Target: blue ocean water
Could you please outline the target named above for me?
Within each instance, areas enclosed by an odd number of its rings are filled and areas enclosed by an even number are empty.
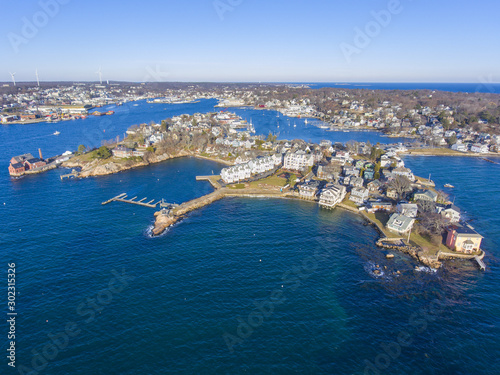
[[[351,89],[387,90],[430,90],[454,92],[473,93],[500,93],[500,83],[489,82],[491,80],[485,77],[479,77],[478,82],[468,83],[405,83],[395,82],[391,83],[383,82],[357,82],[351,83],[347,82],[329,83],[302,83],[308,85],[312,88],[322,88],[329,87]]]
[[[327,211],[310,202],[243,198],[224,199],[191,214],[157,239],[149,236],[154,210],[115,202],[103,207],[100,203],[120,193],[179,203],[213,191],[208,183],[195,181],[195,175],[218,173],[223,165],[193,158],[178,159],[106,177],[60,182],[61,169],[14,181],[0,173],[0,258],[6,273],[8,261],[17,263],[17,366],[37,367],[39,374],[279,374],[498,374],[499,343],[498,252],[500,233],[498,190],[499,165],[472,158],[405,157],[405,163],[419,175],[431,175],[439,187],[449,182],[457,187],[449,192],[485,239],[487,272],[481,273],[472,262],[451,262],[436,272],[423,269],[415,272],[415,262],[400,253],[391,261],[374,244],[379,234],[356,215],[340,210]],[[18,125],[2,128],[0,158],[3,163],[38,140],[47,152],[58,153],[84,142],[65,134],[100,134],[100,121],[88,121],[42,125]],[[128,112],[137,122],[160,121],[163,111],[141,104]],[[109,117],[117,134],[127,127],[119,113]],[[5,357],[1,373],[17,373],[9,368]],[[377,264],[385,272],[380,278],[372,273]],[[60,337],[70,326],[72,335],[66,342]],[[62,128],[58,141],[46,135]],[[178,111],[202,112],[196,105]],[[112,280],[118,280],[113,290],[108,286]],[[258,132],[261,123],[253,119]],[[4,335],[2,350],[8,346]]]

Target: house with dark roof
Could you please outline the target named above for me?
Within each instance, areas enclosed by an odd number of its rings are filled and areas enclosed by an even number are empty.
[[[459,225],[453,225],[447,228],[448,233],[446,243],[447,247],[458,252],[469,254],[479,251],[483,237],[474,230],[473,228],[468,225],[463,226]]]

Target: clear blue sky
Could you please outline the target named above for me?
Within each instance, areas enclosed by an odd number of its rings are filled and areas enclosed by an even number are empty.
[[[41,80],[97,80],[97,71],[101,65],[104,80],[228,81],[359,82],[475,82],[486,79],[500,82],[500,1],[486,0],[478,2],[459,0],[399,0],[400,6],[394,6],[390,21],[378,27],[372,12],[388,11],[391,1],[367,0],[204,0],[121,1],[33,0],[14,1],[0,0],[0,81],[10,81],[9,72],[16,72],[16,81],[34,81],[36,67]],[[355,40],[357,28],[371,33],[368,41]],[[34,24],[35,30],[23,26],[26,20]],[[43,10],[42,3],[52,4],[52,10]],[[59,9],[54,10],[55,1]]]

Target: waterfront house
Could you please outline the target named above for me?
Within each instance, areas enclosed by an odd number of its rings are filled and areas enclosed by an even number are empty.
[[[458,252],[469,254],[480,250],[480,248],[483,237],[476,232],[472,227],[468,226],[452,225],[447,230],[448,233],[446,243],[447,247]]]
[[[478,153],[488,153],[489,151],[489,149],[488,145],[476,143],[471,146],[471,152]]]
[[[145,152],[141,151],[137,151],[130,148],[128,148],[122,145],[119,145],[112,150],[113,156],[120,158],[127,158],[137,156],[143,156]]]
[[[454,204],[450,204],[446,206],[438,206],[437,208],[437,212],[447,219],[452,223],[457,223],[460,221],[461,217],[461,213],[460,208],[454,205]]]
[[[410,169],[402,167],[400,167],[393,169],[392,172],[395,175],[403,176],[408,178],[411,181],[415,181],[415,179],[414,175]]]
[[[433,191],[429,190],[417,190],[414,194],[414,200],[416,201],[420,200],[424,201],[437,202],[437,198],[438,194]]]
[[[398,213],[407,217],[414,218],[416,218],[418,213],[418,205],[413,203],[409,203],[401,202],[397,205],[396,209]]]
[[[303,184],[299,185],[299,194],[300,198],[311,200],[314,200],[316,197],[320,183],[321,182],[316,180],[312,180]]]
[[[467,152],[468,150],[468,148],[466,144],[462,143],[463,142],[459,140],[458,142],[451,146],[451,149],[456,151],[463,152]]]
[[[338,184],[327,184],[320,194],[320,198],[319,205],[326,208],[334,208],[335,206],[343,201],[346,195],[346,187]]]
[[[398,213],[393,213],[390,218],[386,225],[387,229],[395,233],[402,234],[400,235],[406,234],[411,231],[412,228],[415,221],[415,219],[402,215]]]
[[[361,205],[368,199],[369,193],[368,189],[361,187],[356,187],[351,190],[351,194],[349,198],[349,200],[353,201],[356,204],[360,206]]]

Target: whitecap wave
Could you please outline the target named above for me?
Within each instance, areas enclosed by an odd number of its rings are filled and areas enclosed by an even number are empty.
[[[436,273],[437,271],[438,270],[427,266],[416,266],[415,269],[415,271],[420,272],[432,273]]]

